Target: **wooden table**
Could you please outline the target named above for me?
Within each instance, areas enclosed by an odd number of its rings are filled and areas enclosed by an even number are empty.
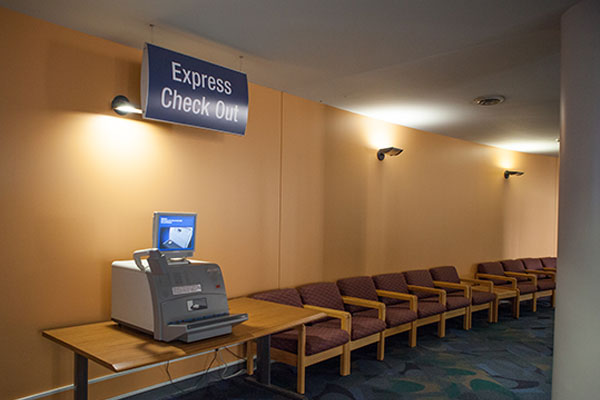
[[[74,381],[75,399],[87,399],[88,367],[89,359],[114,371],[119,372],[200,353],[253,340],[257,340],[257,364],[256,381],[270,389],[280,390],[272,387],[270,381],[270,335],[282,331],[322,318],[325,314],[310,310],[247,298],[229,299],[230,314],[248,313],[248,321],[233,327],[231,334],[189,343],[174,341],[168,343],[154,340],[151,336],[120,325],[112,321],[108,321],[78,326],[46,330],[42,332],[43,336],[73,351],[75,355]]]

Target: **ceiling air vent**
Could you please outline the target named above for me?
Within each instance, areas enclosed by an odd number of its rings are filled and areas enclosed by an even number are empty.
[[[474,99],[473,102],[478,105],[483,106],[491,106],[496,105],[501,103],[505,100],[504,96],[499,95],[496,95],[492,96],[481,96]]]

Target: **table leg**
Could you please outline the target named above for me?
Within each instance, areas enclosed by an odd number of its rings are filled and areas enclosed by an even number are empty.
[[[259,383],[266,385],[271,385],[271,377],[270,352],[270,348],[271,336],[267,335],[257,339],[257,363],[256,378]]]
[[[87,400],[88,388],[88,360],[84,357],[75,352],[74,363],[74,400]]]
[[[270,334],[256,339],[257,347],[257,353],[256,372],[254,377],[246,377],[247,381],[262,388],[291,399],[302,400],[306,400],[305,396],[271,384],[271,370],[270,349],[271,339]]]

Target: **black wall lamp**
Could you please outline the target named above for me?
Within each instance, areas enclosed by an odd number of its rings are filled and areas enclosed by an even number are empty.
[[[504,178],[507,179],[512,175],[521,176],[525,173],[521,171],[511,170],[505,170],[504,173]]]
[[[403,152],[403,149],[393,147],[389,147],[387,148],[379,149],[377,153],[377,157],[381,162],[385,157],[385,155],[392,156],[396,156]]]
[[[111,107],[117,114],[122,116],[130,114],[142,114],[142,110],[138,107],[134,105],[130,102],[128,98],[122,95],[118,95],[114,97],[111,103]]]

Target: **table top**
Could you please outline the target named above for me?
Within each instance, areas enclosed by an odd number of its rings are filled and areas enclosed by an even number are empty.
[[[116,372],[123,371],[219,348],[244,342],[281,331],[325,317],[323,313],[311,310],[242,297],[229,300],[230,314],[248,313],[248,320],[241,324],[234,326],[231,334],[189,343],[174,341],[168,343],[154,340],[150,335],[119,325],[112,321],[107,321],[77,326],[45,330],[42,332],[43,336],[63,346]]]

